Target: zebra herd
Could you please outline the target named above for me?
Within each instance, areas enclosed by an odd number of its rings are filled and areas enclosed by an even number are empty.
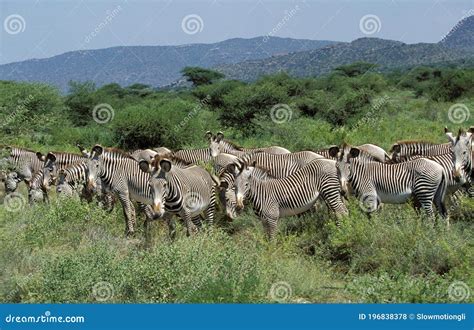
[[[5,147],[9,152],[7,158],[8,170],[3,176],[6,194],[14,193],[21,181],[26,182],[28,189],[28,199],[31,204],[41,201],[48,202],[48,194],[54,184],[58,195],[69,197],[76,195],[89,202],[96,198],[107,210],[112,210],[117,198],[123,206],[126,236],[134,235],[136,224],[136,205],[145,215],[145,233],[151,220],[165,219],[173,236],[175,232],[174,214],[184,222],[188,236],[200,229],[203,219],[212,226],[218,201],[228,218],[235,219],[243,209],[246,201],[252,205],[270,239],[275,236],[279,218],[303,213],[314,208],[317,201],[323,201],[338,223],[349,214],[344,200],[354,194],[361,202],[361,207],[369,214],[377,210],[382,203],[397,204],[413,201],[413,206],[429,217],[435,217],[434,206],[440,217],[448,221],[449,213],[445,205],[446,198],[467,191],[472,195],[471,185],[474,178],[473,163],[473,139],[474,127],[454,134],[444,128],[448,143],[438,144],[420,141],[403,141],[395,143],[388,153],[374,144],[333,146],[322,150],[293,152],[278,146],[250,149],[240,147],[225,139],[223,133],[206,132],[209,148],[173,151],[164,147],[127,152],[114,148],[106,148],[96,144],[90,151],[79,145],[80,154],[57,152],[42,153],[15,147]]]

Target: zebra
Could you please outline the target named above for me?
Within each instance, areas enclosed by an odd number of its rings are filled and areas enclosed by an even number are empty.
[[[224,211],[228,218],[232,220],[237,218],[239,212],[243,210],[243,207],[239,207],[237,202],[238,198],[242,199],[242,202],[239,202],[239,205],[243,205],[243,201],[246,200],[248,199],[248,194],[242,195],[237,196],[234,184],[234,176],[235,174],[233,168],[228,166],[231,164],[235,165],[238,164],[243,164],[244,160],[240,159],[236,157],[236,161],[228,163],[226,167],[221,169],[219,173],[219,183],[220,181],[219,190],[219,196],[221,203],[224,207]],[[267,171],[263,169],[258,167],[254,167],[253,174],[254,178],[262,180],[275,179],[275,177],[269,175]],[[226,154],[221,154],[218,156],[225,155]]]
[[[452,152],[453,176],[456,181],[457,182],[462,185],[465,184],[470,184],[472,183],[471,179],[473,174],[473,139],[472,135],[474,132],[474,128],[470,128],[470,129],[467,133],[460,129],[456,138],[450,133],[446,131],[446,134],[450,142],[452,148]]]
[[[356,147],[359,149],[372,156],[373,160],[383,163],[389,162],[391,158],[390,157],[385,151],[384,149],[376,145],[372,144],[363,144]],[[317,153],[325,157],[326,158],[335,160],[336,158],[331,156],[329,152],[330,148],[325,148],[327,149],[323,149],[315,151]]]
[[[24,181],[28,187],[29,183],[32,178],[34,174],[42,168],[45,157],[42,153],[22,148],[8,146],[7,148],[9,151],[9,155],[7,159],[8,166],[12,169],[12,172],[16,173],[16,176],[10,174],[10,177],[15,179],[8,181],[8,188],[7,185],[7,181],[5,181],[6,186],[5,187],[7,192],[13,192],[17,189],[17,184],[12,184],[15,182],[18,183]]]
[[[220,153],[224,153],[233,154],[239,156],[246,153],[259,152],[259,151],[268,153],[273,154],[288,154],[292,152],[284,148],[279,146],[275,146],[256,148],[246,148],[240,147],[229,141],[224,139],[224,135],[222,132],[218,132],[215,136],[211,131],[206,131],[206,136],[210,144],[209,148],[211,149],[211,156],[216,157]]]
[[[266,170],[270,176],[277,178],[284,178],[294,173],[316,159],[324,159],[324,156],[323,156],[311,151],[302,151],[288,154],[270,154],[263,152],[258,152],[251,154],[253,160],[256,162],[257,166]]]
[[[408,157],[416,155],[425,156],[436,156],[446,154],[451,152],[451,143],[438,144],[424,141],[399,141],[392,145],[391,149],[389,151],[391,154],[390,158],[395,162],[400,162],[406,160]]]
[[[161,217],[163,217],[165,211],[179,216],[185,223],[188,236],[196,231],[196,226],[200,225],[200,217],[203,212],[210,226],[213,224],[215,205],[215,197],[216,183],[211,175],[205,170],[198,166],[189,166],[184,168],[174,165],[170,159],[157,155],[154,160],[150,163],[144,160],[140,161],[140,168],[144,174],[149,175],[149,185],[152,187],[151,192],[153,200],[153,211]]]
[[[273,239],[275,235],[279,218],[300,214],[311,209],[319,198],[323,199],[327,206],[339,219],[348,215],[348,211],[341,198],[340,187],[336,169],[335,161],[327,159],[316,159],[311,162],[291,175],[282,179],[260,179],[254,175],[258,166],[254,159],[250,164],[246,162],[239,164],[229,164],[227,172],[233,176],[233,185],[237,199],[237,207],[243,208],[243,199],[237,197],[248,195],[256,214],[260,218],[269,239]],[[221,186],[226,189],[231,189],[227,181],[221,181]],[[227,208],[232,209],[230,203]]]
[[[337,157],[337,168],[342,190],[349,194],[349,184],[361,202],[360,206],[369,214],[377,210],[381,203],[398,204],[407,202],[411,196],[417,201],[428,216],[433,217],[433,208],[432,203],[434,202],[441,216],[446,219],[446,209],[444,202],[447,184],[442,166],[434,161],[424,158],[420,158],[398,164],[385,164],[373,161],[369,155],[357,148],[345,144],[340,148],[336,146],[330,148],[331,156]]]
[[[28,184],[28,198],[30,205],[32,205],[40,201],[47,203],[49,202],[48,194],[46,188],[44,184],[44,170],[40,169],[35,173],[31,179]],[[48,186],[49,184],[52,182],[48,182]]]
[[[86,188],[88,192],[97,190],[97,178],[100,178],[102,184],[105,184],[118,198],[122,205],[125,219],[125,233],[128,238],[135,233],[136,217],[135,208],[132,201],[138,202],[146,215],[145,228],[147,228],[150,220],[158,215],[163,215],[163,210],[155,206],[155,213],[144,205],[154,205],[154,199],[151,187],[149,183],[150,179],[150,175],[140,170],[140,164],[126,152],[113,148],[104,148],[100,145],[96,145],[91,149],[91,154],[87,162],[87,183]]]
[[[58,152],[48,152],[45,158],[43,166],[43,185],[46,192],[50,189],[50,183],[55,183],[59,171],[68,167],[69,166],[83,162],[87,159],[84,155],[85,153],[82,155],[72,153]]]
[[[88,202],[92,202],[92,196],[91,191],[89,191],[84,187],[87,177],[87,164],[85,161],[77,163],[59,171],[56,189],[58,196],[72,197],[74,194],[78,194],[81,200],[85,200]],[[113,210],[115,202],[115,198],[113,194],[109,192],[105,184],[102,183],[99,177],[96,181],[97,189],[95,190],[100,191],[98,198],[99,202],[102,202],[104,208],[109,211]]]

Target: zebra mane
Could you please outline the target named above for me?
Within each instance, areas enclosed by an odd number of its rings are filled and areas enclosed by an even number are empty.
[[[429,142],[431,141],[419,140],[404,140],[400,141],[397,141],[394,145],[419,145],[434,146],[439,144],[440,143]],[[392,147],[393,148],[393,144]]]
[[[104,152],[111,153],[117,155],[118,155],[124,158],[128,158],[136,161],[129,153],[120,149],[114,147],[110,147],[108,148],[104,148]]]
[[[225,139],[220,140],[224,143],[228,144],[229,145],[233,148],[239,151],[244,151],[242,147],[226,139]]]
[[[151,165],[156,167],[156,169],[159,165],[160,161],[165,159],[170,161],[174,164],[175,164],[179,166],[192,166],[193,164],[189,162],[188,162],[181,158],[177,156],[172,152],[164,154],[159,154],[155,155],[151,162]]]
[[[2,145],[1,147],[9,150],[12,150],[13,148],[28,152],[30,152],[36,154],[36,151],[22,147],[6,145]]]
[[[189,166],[194,165],[190,162],[189,162],[178,156],[173,152],[167,152],[169,153],[159,154],[155,155],[154,159],[157,159],[155,158],[160,157],[160,161],[163,159],[167,159],[174,163],[175,163],[182,166]]]

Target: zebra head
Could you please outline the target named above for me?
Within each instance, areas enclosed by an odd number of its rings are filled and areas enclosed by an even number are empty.
[[[461,129],[460,129],[456,137],[450,132],[445,129],[447,138],[451,143],[453,159],[453,175],[456,181],[463,185],[468,180],[466,173],[470,173],[472,170],[472,134],[474,130],[470,129],[467,133]]]
[[[209,146],[211,154],[212,157],[216,157],[222,152],[223,152],[222,148],[221,143],[225,135],[221,132],[219,132],[215,135],[211,134],[213,133],[209,131],[207,131],[205,136],[208,140],[210,145]]]
[[[50,185],[53,184],[56,179],[57,168],[56,165],[56,156],[52,153],[51,152],[46,155],[43,166],[43,180],[42,184],[44,188],[44,189],[48,190],[50,189]]]
[[[67,174],[65,170],[61,169],[58,174],[58,177],[56,191],[58,195],[70,197],[73,196],[73,190],[72,186],[68,184],[67,179]]]
[[[342,192],[345,195],[349,195],[351,191],[350,183],[352,178],[351,175],[351,159],[359,157],[360,151],[358,148],[352,147],[346,144],[345,144],[340,148],[336,146],[329,148],[329,155],[336,158],[336,165],[337,171],[341,186]]]
[[[251,155],[246,155],[243,159],[239,159],[238,163],[232,163],[227,166],[226,171],[231,176],[232,185],[228,186],[227,190],[235,190],[235,202],[236,206],[234,209],[238,210],[242,210],[244,207],[244,200],[248,194],[249,190],[249,180],[252,175],[255,168],[255,161],[250,162],[251,158]],[[230,207],[230,212],[233,212],[232,205],[232,198],[229,198],[229,204],[225,205]]]
[[[104,151],[103,147],[99,145],[95,145],[92,149],[89,157],[87,161],[86,178],[86,191],[91,192],[95,192],[97,188],[97,179],[100,174],[100,165],[101,167],[100,157]]]
[[[156,155],[152,162],[145,160],[140,160],[139,165],[140,169],[144,172],[150,174],[149,180],[149,184],[151,188],[152,197],[153,201],[153,210],[158,217],[163,217],[165,210],[165,205],[169,190],[168,182],[166,178],[166,173],[170,172],[172,168],[172,163],[169,159],[163,158],[158,155]]]
[[[236,219],[238,215],[237,208],[237,202],[235,184],[235,178],[238,174],[237,169],[237,165],[233,163],[226,165],[224,172],[220,174],[220,191],[219,195],[221,202],[225,207],[225,211],[228,218],[232,219]]]
[[[402,161],[402,146],[398,143],[394,143],[396,144],[393,144],[389,152],[390,152],[390,156],[389,157],[392,161],[397,163]]]

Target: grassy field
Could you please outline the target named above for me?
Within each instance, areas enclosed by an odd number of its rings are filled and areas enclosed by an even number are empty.
[[[23,185],[14,203],[0,207],[0,244],[1,278],[0,299],[4,302],[277,302],[286,303],[328,302],[474,302],[474,200],[464,197],[458,207],[451,207],[451,225],[448,229],[443,222],[434,223],[417,215],[409,205],[386,205],[370,220],[360,209],[358,201],[352,198],[349,203],[350,217],[337,228],[325,209],[304,216],[281,219],[277,240],[270,242],[266,240],[260,223],[249,207],[237,221],[229,222],[218,212],[216,225],[191,238],[186,237],[184,228],[179,224],[176,241],[169,240],[167,226],[159,220],[153,223],[151,241],[145,241],[142,216],[138,220],[138,232],[133,240],[125,240],[123,214],[119,204],[110,214],[94,204],[85,204],[76,199],[58,200],[53,191],[50,205],[27,206],[26,190]],[[65,97],[46,86],[0,82],[0,109],[4,113],[32,94],[23,111],[8,122],[0,135],[3,144],[14,144],[45,152],[51,150],[75,151],[75,142],[81,142],[89,148],[96,143],[127,148],[164,145],[173,148],[205,147],[204,131],[222,129],[231,140],[244,146],[281,145],[293,151],[325,147],[345,141],[353,144],[376,143],[387,150],[396,140],[421,139],[440,143],[447,142],[442,130],[446,125],[452,129],[474,125],[474,98],[468,89],[454,97],[438,97],[435,88],[424,81],[418,85],[402,84],[398,77],[377,75],[373,76],[300,79],[278,76],[247,85],[234,82],[220,82],[183,91],[140,92],[115,86],[98,89],[81,87]],[[92,107],[99,103],[108,103],[115,111],[114,119],[104,125],[91,120]],[[272,105],[283,103],[290,108],[289,118],[277,123],[269,119],[268,112]],[[462,121],[452,120],[449,109],[460,104],[470,111]],[[212,96],[212,102],[193,112],[198,101],[206,94]],[[191,119],[181,125],[186,115]]]

